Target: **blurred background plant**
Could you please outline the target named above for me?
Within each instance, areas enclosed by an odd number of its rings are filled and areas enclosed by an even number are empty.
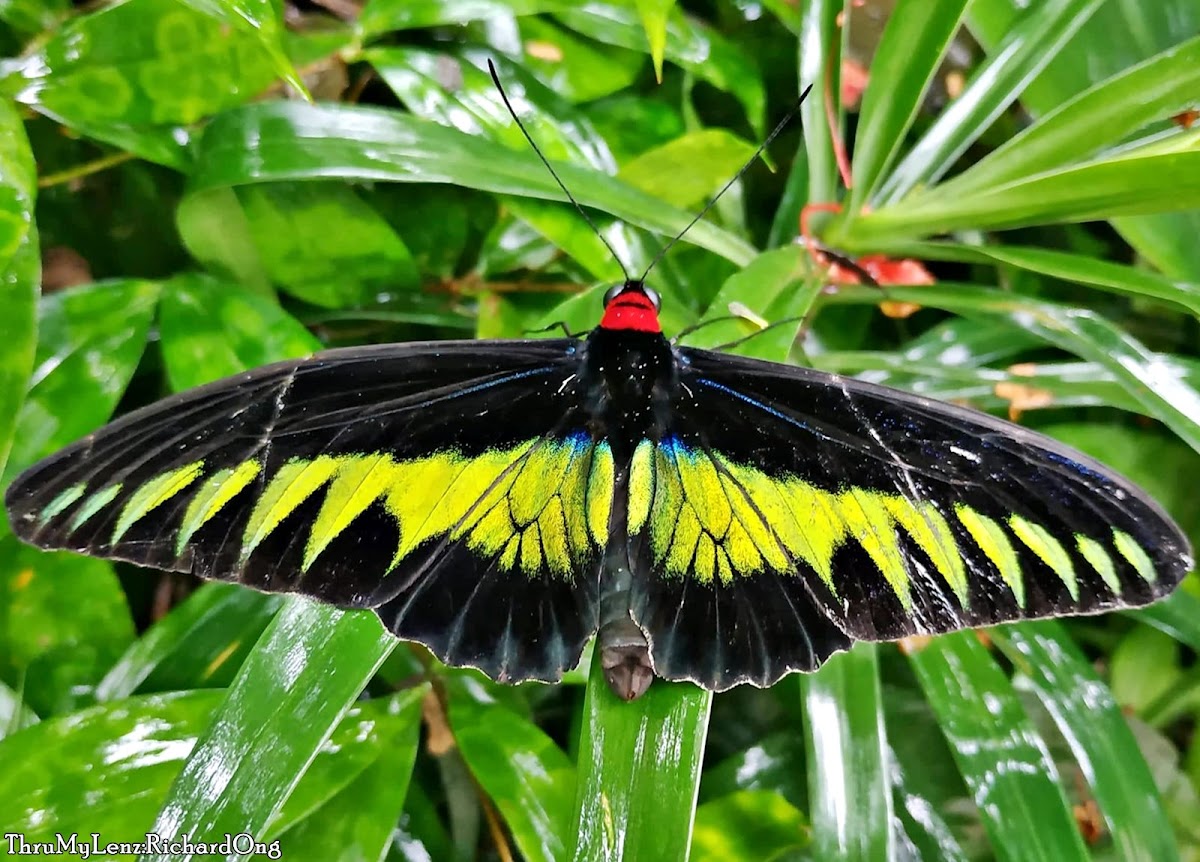
[[[620,267],[568,206],[511,121],[483,69],[492,57],[535,138],[635,271],[735,172],[810,81],[814,94],[766,155],[654,270],[668,332],[733,311],[691,340],[711,346],[806,312],[811,318],[751,339],[742,348],[1002,412],[1088,451],[1142,484],[1199,539],[1200,127],[1191,127],[1200,85],[1200,9],[1193,0],[973,0],[560,1],[556,0],[139,0],[74,8],[65,0],[7,0],[0,12],[0,267],[0,458],[4,479],[117,414],[170,392],[323,346],[448,337],[518,336],[557,320],[587,330]],[[1193,576],[1169,602],[1134,614],[1014,626],[905,645],[861,645],[814,674],[716,696],[660,682],[636,705],[615,704],[586,662],[560,686],[502,687],[383,636],[374,617],[18,545],[0,522],[0,831],[48,841],[59,831],[131,841],[150,830],[199,840],[229,832],[280,840],[286,859],[677,859],[986,859],[1200,859],[1200,665],[1200,591]],[[845,254],[924,259],[936,285],[832,290],[796,237],[804,204],[841,204],[811,215],[814,235]]]

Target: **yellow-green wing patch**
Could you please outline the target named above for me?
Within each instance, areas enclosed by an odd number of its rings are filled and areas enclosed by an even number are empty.
[[[645,534],[657,569],[667,578],[692,578],[702,583],[723,582],[764,573],[795,575],[802,563],[812,570],[835,597],[834,556],[847,543],[857,544],[906,610],[912,607],[911,561],[903,537],[922,551],[963,609],[969,609],[972,577],[986,577],[1010,591],[1017,609],[1026,609],[1027,585],[1016,547],[1026,548],[1052,570],[1076,602],[1080,601],[1080,585],[1071,553],[1046,526],[1014,514],[999,521],[964,504],[947,501],[944,510],[932,500],[914,500],[905,495],[860,487],[826,491],[791,475],[770,476],[756,468],[689,446],[672,437],[657,444],[645,439],[636,448],[629,472],[629,534]],[[1144,580],[1152,583],[1155,572],[1149,554],[1128,534],[1114,530],[1111,546],[1088,536],[1074,535],[1071,545],[1116,595],[1122,591],[1114,551]],[[968,558],[977,567],[993,566],[996,574],[967,567]]]

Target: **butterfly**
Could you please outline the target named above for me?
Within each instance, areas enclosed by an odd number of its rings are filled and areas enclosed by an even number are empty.
[[[476,667],[498,681],[559,680],[595,635],[606,680],[616,695],[632,701],[658,676],[721,691],[743,682],[766,687],[791,671],[811,671],[855,641],[882,641],[1024,619],[1145,605],[1169,594],[1193,565],[1187,538],[1147,494],[1095,461],[1041,435],[981,413],[854,379],[678,345],[661,333],[658,296],[644,281],[653,266],[715,202],[720,192],[642,273],[609,289],[598,326],[583,338],[428,342],[333,350],[201,386],[129,414],[25,471],[9,487],[4,501],[15,533],[26,542],[314,598],[345,608],[371,609],[396,637],[422,643],[448,665]],[[584,220],[591,222],[522,125],[489,61],[493,81],[517,125]],[[795,114],[799,101],[722,191],[729,188]]]
[[[395,636],[422,643],[448,665],[477,667],[496,681],[555,680],[578,662],[587,640],[596,635],[606,677],[617,695],[632,700],[657,676],[720,691],[743,682],[765,687],[791,671],[811,671],[855,641],[883,641],[1017,620],[1144,605],[1169,594],[1193,565],[1187,539],[1153,499],[1103,465],[1040,434],[978,412],[850,378],[673,344],[661,332],[657,294],[637,279],[609,290],[599,325],[583,338],[409,343],[334,350],[270,366],[185,392],[126,415],[19,475],[4,499],[15,533],[26,542],[315,598],[346,608],[372,609]]]

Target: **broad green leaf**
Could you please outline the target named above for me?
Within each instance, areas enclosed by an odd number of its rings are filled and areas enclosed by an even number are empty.
[[[1162,421],[1193,449],[1200,452],[1200,391],[1187,382],[1187,374],[1095,312],[970,286],[943,284],[917,288],[888,288],[889,299],[902,302],[912,302],[968,316],[1002,320],[1046,342],[1105,367],[1145,413]],[[845,289],[835,297],[839,301],[878,301],[878,294],[870,291]]]
[[[926,91],[958,30],[968,2],[962,0],[901,0],[891,12],[882,37],[870,65],[870,77],[863,97],[854,149],[854,184],[847,207],[851,217],[871,198],[887,176],[887,171],[903,146],[906,134],[922,105]]]
[[[740,342],[733,352],[776,361],[784,361],[820,286],[812,276],[809,252],[800,245],[790,245],[764,252],[744,268],[726,280],[695,331],[684,339],[685,343],[714,349],[733,342]],[[773,330],[762,329],[764,324],[776,326]]]
[[[388,48],[371,50],[367,56],[381,76],[414,113],[449,127],[462,127],[468,114],[485,134],[522,152],[530,149],[522,132],[510,115],[492,81],[474,53],[464,51],[458,60],[462,81],[452,89],[441,82],[445,55],[405,48]],[[510,97],[542,153],[549,158],[563,158],[610,172],[616,165],[606,143],[590,126],[580,113],[526,72],[503,60],[496,69],[513,93]],[[507,195],[503,200],[505,207],[585,267],[593,277],[611,282],[621,279],[619,266],[611,251],[573,207]],[[624,224],[600,221],[596,224],[613,248],[629,248],[639,241]],[[506,242],[498,244],[509,251]]]
[[[1047,114],[1031,127],[996,149],[966,171],[941,186],[941,193],[968,196],[1020,178],[1026,177],[1093,156],[1104,148],[1116,144],[1151,123],[1164,120],[1194,104],[1195,94],[1200,85],[1200,36],[1160,54],[1086,90]]]
[[[386,724],[382,719],[376,728],[380,742],[380,751],[374,761],[338,793],[280,837],[282,858],[336,859],[349,857],[365,860],[382,860],[391,844],[404,807],[418,749],[422,699],[428,689],[420,688],[391,699]]]
[[[809,768],[809,794],[814,850],[818,858],[853,860],[891,859],[896,851],[892,838],[892,791],[889,779],[889,763],[876,646],[862,643],[849,652],[834,656],[814,674],[799,677],[806,717],[805,731]]]
[[[266,103],[220,114],[207,128],[200,144],[193,185],[198,190],[285,179],[308,179],[324,177],[401,182],[445,182],[500,193],[549,200],[564,200],[562,192],[534,154],[503,148],[479,138],[394,112],[351,106],[312,106],[290,103]],[[606,175],[560,162],[555,168],[581,204],[594,206],[632,224],[673,236],[689,223],[691,216]],[[756,253],[746,241],[702,221],[689,230],[686,240],[742,264]]]
[[[347,612],[295,598],[275,618],[247,660],[171,788],[154,824],[154,831],[175,835],[187,834],[197,841],[210,840],[227,832],[262,835],[338,722],[397,641],[383,630],[374,614]],[[169,859],[168,854],[146,854],[145,859]]]
[[[1040,274],[1104,290],[1173,303],[1183,307],[1195,316],[1200,316],[1200,283],[1173,279],[1144,268],[1114,262],[1087,255],[1029,246],[1005,245],[972,245],[936,242],[923,242],[906,246],[905,253],[924,259],[938,259],[970,262],[1007,264]]]
[[[96,688],[95,697],[101,701],[112,701],[135,694],[196,688],[222,688],[229,685],[245,657],[282,605],[283,599],[231,584],[208,582],[141,635],[108,670]]]
[[[281,808],[266,828],[266,837],[270,839],[286,833],[316,815],[318,828],[322,821],[328,824],[328,817],[323,815],[325,806],[336,801],[369,769],[374,766],[395,741],[410,752],[409,772],[391,777],[400,785],[407,783],[419,728],[422,702],[428,691],[428,685],[420,685],[382,697],[360,701],[349,708]],[[362,823],[363,803],[360,799],[356,816],[348,818],[341,826],[349,832]],[[373,833],[388,824],[367,825]],[[292,846],[305,846],[298,838]]]
[[[756,738],[754,743],[704,770],[699,797],[701,805],[744,790],[765,790],[782,797],[802,810],[807,810],[807,773],[805,759],[805,740],[790,725],[776,732]]]
[[[894,205],[918,186],[933,183],[951,169],[957,160],[1023,90],[1030,80],[1047,65],[1103,2],[1099,0],[1047,0],[1027,8],[1023,16],[1005,34],[1003,40],[974,73],[963,92],[951,103],[887,178],[873,199],[876,206]]]
[[[727,39],[718,32],[676,10],[669,16],[666,29],[665,57],[704,81],[738,99],[755,134],[762,137],[765,127],[765,92],[761,77],[752,59],[734,42]],[[635,4],[626,0],[605,4],[579,4],[559,0],[552,9],[556,18],[575,30],[597,41],[639,52],[646,49],[645,37]]]
[[[69,0],[5,0],[0,6],[0,19],[15,32],[25,37],[34,36],[53,27],[56,22],[68,16],[73,9]]]
[[[234,284],[204,275],[179,275],[164,283],[161,302],[160,329],[164,362],[172,389],[180,391],[277,361],[305,357],[320,349],[320,342],[275,302]]]
[[[888,730],[890,774],[894,792],[893,806],[899,827],[920,853],[920,858],[964,862],[969,859],[992,858],[980,816],[953,758],[949,742],[942,730],[938,716],[920,689],[906,678],[903,685],[884,685],[882,701]],[[879,654],[891,664],[889,676],[895,676],[895,662],[902,658],[893,646],[880,647]],[[904,843],[897,829],[898,858],[904,858]]]
[[[68,289],[43,297],[39,309],[39,336],[31,387],[18,416],[16,433],[5,475],[6,479],[103,424],[113,412],[140,359],[159,292],[159,284],[137,280],[119,280]]]
[[[1047,114],[1096,83],[1195,36],[1200,30],[1200,8],[1188,0],[1166,0],[1160,3],[1110,2],[1102,4],[1076,37],[1063,46],[1058,55],[1028,87],[1022,98],[1023,105],[1037,116]],[[1113,225],[1141,254],[1167,275],[1200,281],[1200,255],[1196,255],[1195,237],[1200,234],[1200,212],[1114,218]],[[1007,33],[1024,8],[1017,0],[975,0],[971,12],[971,32],[986,47],[991,48]]]
[[[104,840],[136,840],[150,829],[155,808],[220,701],[221,692],[173,692],[103,704],[40,723],[0,741],[0,797],[6,801],[0,808],[0,832],[21,832],[27,841],[54,841],[55,833],[78,832],[83,839],[98,831]]]
[[[662,77],[663,58],[666,46],[668,17],[675,4],[675,0],[637,0],[637,6],[654,66],[656,80],[661,83]]]
[[[0,680],[22,693],[23,700],[41,716],[60,714],[89,701],[93,687],[134,638],[133,623],[120,585],[110,563],[66,553],[46,553],[20,543],[12,534],[0,539]]]
[[[100,834],[103,840],[134,840],[151,830],[154,812],[220,708],[222,691],[183,691],[115,701],[42,722],[0,741],[0,797],[7,803],[0,810],[0,827],[5,832],[21,832],[27,841],[54,841],[56,833]],[[421,690],[355,705],[330,733],[328,745],[316,757],[297,789],[295,799],[306,806],[294,814],[310,814],[317,807],[382,759],[404,734],[415,734],[415,704],[419,704]],[[189,854],[162,848],[143,857],[188,858]],[[377,833],[382,823],[356,824],[349,818],[341,827],[362,826],[365,833]],[[224,840],[223,834],[204,838],[189,833],[192,842]],[[162,838],[175,841],[185,833],[172,833]],[[400,783],[406,776],[393,774],[392,781]]]
[[[284,51],[282,40],[282,7],[271,0],[184,0],[187,4],[200,11],[233,28],[247,29],[255,35],[272,60],[277,74],[308,100],[312,98],[302,80]]]
[[[1070,746],[1105,820],[1118,858],[1168,860],[1178,858],[1175,843],[1152,776],[1114,696],[1058,623],[1048,622],[998,627],[992,631],[993,638],[1020,674],[1020,682],[1029,686],[1049,712]]]
[[[218,276],[237,282],[246,289],[267,297],[275,296],[265,264],[253,240],[249,220],[235,188],[219,187],[185,195],[176,211],[176,221],[181,240],[191,255]]]
[[[1111,652],[1110,689],[1109,696],[1123,709],[1144,716],[1149,708],[1182,684],[1184,675],[1180,665],[1180,644],[1166,633],[1149,626],[1136,626],[1121,638]]]
[[[17,100],[85,133],[92,127],[187,124],[242,102],[262,91],[275,76],[272,59],[256,35],[241,27],[232,27],[175,0],[129,0],[74,19],[53,33],[49,40],[8,70],[0,86],[15,94]]]
[[[358,28],[366,41],[391,31],[429,28],[513,16],[536,14],[552,7],[553,3],[542,0],[448,0],[367,0],[358,19]]]
[[[580,4],[563,0],[461,0],[454,2],[439,0],[369,0],[359,18],[359,27],[366,40],[391,30],[403,30],[552,12],[558,20],[590,39],[639,53],[646,50],[646,35],[634,0],[603,4]],[[664,57],[718,88],[728,92],[740,101],[754,130],[761,135],[764,123],[765,97],[763,85],[751,59],[717,32],[675,11],[668,17]]]
[[[0,101],[0,296],[4,310],[0,318],[0,344],[5,345],[0,357],[0,472],[2,472],[12,443],[18,409],[25,395],[33,360],[36,341],[36,303],[40,279],[40,259],[36,234],[33,223],[36,168],[19,112],[8,101]]]
[[[686,134],[641,155],[623,166],[616,175],[622,180],[675,206],[686,209],[698,209],[722,188],[755,153],[756,146],[722,129],[706,129]]]
[[[776,793],[759,790],[744,790],[708,802],[698,807],[696,813],[691,862],[726,862],[790,858],[792,854],[808,849],[811,843],[810,830],[802,813]]]
[[[557,745],[535,724],[495,701],[474,678],[457,677],[449,690],[449,719],[456,743],[475,780],[500,811],[524,859],[552,862],[566,858],[569,846],[572,806],[576,791],[575,767]]]
[[[875,247],[906,238],[948,232],[965,228],[998,229],[1029,225],[1096,220],[1119,216],[1200,208],[1200,151],[1146,155],[1134,154],[1055,170],[1001,184],[964,197],[937,188],[862,216],[848,226],[844,234],[831,234],[831,240],[850,248]]]
[[[525,53],[523,65],[547,86],[552,87],[566,99],[577,104],[602,98],[624,89],[633,83],[644,66],[644,42],[629,47],[599,44],[549,19],[529,16],[521,18],[517,23]]]
[[[382,292],[417,288],[420,278],[408,249],[387,222],[352,189],[333,183],[304,182],[300,183],[266,183],[237,189],[253,242],[257,247],[265,274],[284,291],[315,305],[330,308],[356,307],[370,304]]]
[[[1131,616],[1159,629],[1196,651],[1200,651],[1200,598],[1182,588],[1165,600],[1145,608],[1129,612]]]
[[[983,817],[997,859],[1056,862],[1089,859],[1044,742],[1036,734],[1011,685],[972,630],[938,637],[909,655],[920,682],[937,715],[960,770]]]
[[[573,860],[650,860],[686,858],[691,841],[693,815],[713,694],[688,684],[671,684],[657,679],[640,699],[631,703],[622,702],[607,688],[597,649],[588,681],[578,762],[578,793],[575,804]]]

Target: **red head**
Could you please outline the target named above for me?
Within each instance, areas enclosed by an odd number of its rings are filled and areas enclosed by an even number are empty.
[[[600,323],[600,327],[607,330],[619,330],[652,333],[661,333],[661,328],[658,318],[660,302],[658,295],[639,281],[629,280],[624,283],[610,288],[604,296],[604,314]]]

